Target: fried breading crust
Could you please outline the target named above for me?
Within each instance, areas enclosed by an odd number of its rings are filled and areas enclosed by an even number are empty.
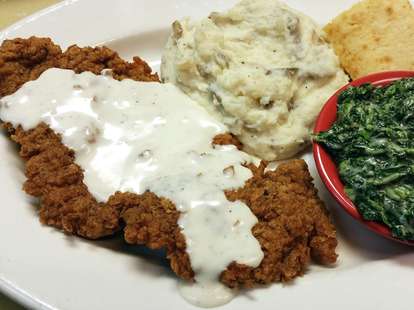
[[[147,191],[141,195],[117,192],[105,203],[98,203],[84,184],[82,169],[74,162],[74,152],[63,145],[59,136],[45,124],[40,124],[34,129],[25,131],[20,127],[14,128],[9,124],[4,124],[13,139],[21,146],[20,155],[26,162],[26,172],[27,180],[24,185],[24,191],[41,199],[40,218],[42,223],[56,227],[66,232],[93,239],[112,234],[124,226],[124,235],[127,243],[144,245],[152,249],[166,248],[171,267],[179,277],[189,280],[195,278],[186,249],[185,239],[178,225],[179,213],[172,202]],[[225,192],[229,200],[242,200],[259,219],[252,232],[260,243],[265,256],[259,267],[253,268],[233,263],[221,274],[221,281],[230,287],[247,287],[279,281],[288,281],[303,273],[311,258],[322,264],[330,264],[336,261],[335,249],[337,244],[334,228],[322,203],[319,198],[304,160],[295,160],[279,166],[276,171],[265,171],[266,163],[262,162],[259,167],[249,166],[254,175],[241,189]],[[0,97],[14,92],[25,82],[35,79],[45,70],[52,67],[70,69],[76,72],[91,71],[98,74],[104,69],[111,68],[116,79],[130,78],[143,81],[158,81],[157,75],[152,73],[147,64],[136,56],[133,63],[124,62],[116,53],[107,48],[81,48],[73,46],[63,53],[50,39],[33,38],[4,41],[0,49]],[[219,135],[214,139],[213,144],[233,144],[240,148],[240,143],[232,135]]]
[[[41,205],[40,212],[40,219],[42,223],[59,228],[68,233],[74,234],[93,239],[109,235],[120,229],[119,211],[104,204],[99,204],[89,192],[87,188],[83,183],[83,173],[81,168],[74,163],[74,155],[72,151],[62,144],[60,137],[53,132],[47,125],[42,124],[31,130],[25,131],[20,128],[13,128],[7,123],[6,126],[12,139],[21,146],[20,155],[26,162],[26,172],[27,180],[24,185],[24,190],[29,194],[40,198]],[[119,57],[117,53],[105,47],[89,47],[81,48],[75,45],[70,47],[64,52],[48,38],[40,38],[32,37],[28,39],[5,40],[0,48],[0,97],[13,93],[26,82],[38,78],[41,73],[48,69],[53,67],[72,70],[78,73],[88,71],[98,74],[104,69],[111,69],[113,77],[120,80],[126,78],[142,81],[159,81],[157,74],[152,74],[150,67],[138,57],[134,58],[132,63],[126,62]]]
[[[78,73],[89,71],[99,75],[103,69],[111,69],[113,77],[119,80],[126,78],[142,81],[159,81],[158,75],[152,73],[149,65],[138,57],[134,57],[132,64],[121,59],[117,53],[106,47],[89,47],[81,48],[75,45],[71,46],[64,52],[48,38],[42,38],[32,37],[28,39],[23,39],[5,40],[2,44],[0,50],[0,97],[13,93],[23,84],[28,81],[36,79],[47,69],[52,68],[70,69]]]
[[[238,150],[242,150],[243,145],[242,144],[237,138],[237,137],[232,134],[228,133],[224,134],[219,134],[214,137],[212,143],[216,145],[232,145],[236,146]]]
[[[322,264],[331,264],[335,262],[337,257],[335,250],[337,243],[335,229],[322,202],[318,197],[306,164],[303,160],[292,160],[279,166],[275,171],[265,171],[266,163],[262,162],[259,167],[249,166],[253,173],[253,177],[247,181],[243,188],[233,191],[227,191],[226,196],[230,201],[241,200],[248,206],[260,221],[253,227],[253,233],[261,245],[265,257],[258,268],[253,268],[233,263],[221,275],[221,281],[230,287],[252,287],[258,284],[267,284],[280,281],[288,281],[303,274],[311,258]],[[125,233],[125,238],[128,243],[146,245],[153,249],[167,248],[168,257],[171,261],[171,267],[179,276],[185,279],[193,279],[193,273],[188,256],[185,251],[185,241],[177,224],[178,214],[171,202],[159,198],[148,193],[147,204],[138,199],[123,210],[122,217],[126,222]],[[114,196],[119,199],[122,194],[118,193]]]
[[[44,224],[55,227],[71,234],[76,234],[87,238],[94,239],[112,234],[120,228],[119,219],[119,211],[103,204],[99,204],[89,192],[87,188],[83,183],[83,170],[74,163],[74,153],[62,144],[60,137],[53,132],[47,125],[41,124],[31,130],[25,131],[20,128],[15,129],[6,123],[6,126],[12,139],[20,145],[20,156],[26,161],[25,174],[27,179],[23,187],[27,193],[40,199],[40,221]]]
[[[265,284],[277,281],[288,281],[299,275],[302,275],[311,258],[315,261],[322,264],[331,264],[335,262],[337,257],[335,250],[337,243],[335,230],[330,220],[323,203],[319,198],[311,176],[304,160],[292,160],[279,166],[275,171],[266,171],[266,163],[262,162],[258,169],[252,165],[248,167],[253,171],[254,177],[248,180],[243,188],[233,191],[227,191],[226,196],[230,201],[241,200],[248,206],[258,219],[258,223],[253,228],[253,234],[259,242],[265,254],[260,266],[256,268],[247,267],[233,263],[221,276],[221,280],[231,287],[251,287],[258,283]]]

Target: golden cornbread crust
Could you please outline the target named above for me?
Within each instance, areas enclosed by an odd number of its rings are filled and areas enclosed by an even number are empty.
[[[25,160],[25,172],[27,179],[23,187],[26,192],[40,199],[40,219],[42,223],[58,228],[68,233],[94,239],[110,235],[123,228],[125,239],[128,243],[144,245],[152,249],[165,248],[173,270],[180,277],[189,280],[193,279],[194,275],[186,248],[185,238],[178,225],[179,212],[171,201],[149,192],[139,195],[131,193],[114,193],[106,203],[98,203],[83,182],[83,170],[75,163],[74,152],[61,143],[61,138],[45,124],[39,124],[36,128],[25,131],[21,127],[13,128],[9,123],[4,125],[12,139],[20,145],[20,156]],[[252,232],[260,243],[265,256],[259,267],[253,268],[233,263],[221,274],[221,281],[230,287],[247,287],[279,281],[288,281],[303,273],[311,258],[322,264],[334,263],[337,257],[335,250],[337,243],[335,230],[313,184],[305,162],[301,160],[295,160],[281,165],[274,171],[265,171],[266,163],[262,162],[259,167],[249,166],[254,175],[241,189],[225,192],[229,200],[242,200],[259,219]],[[33,38],[27,39],[18,39],[4,42],[0,49],[0,97],[14,92],[27,81],[35,79],[45,70],[52,67],[70,69],[76,72],[90,71],[98,74],[104,69],[111,68],[116,79],[130,78],[141,81],[158,81],[157,75],[152,73],[147,64],[136,57],[133,63],[126,63],[114,52],[107,48],[80,48],[74,45],[64,52],[49,39]],[[215,144],[231,143],[239,146],[237,139],[229,135],[220,135],[213,140]]]
[[[374,72],[392,70],[414,70],[414,46],[412,42],[414,35],[414,11],[409,0],[363,0],[337,17],[324,28],[328,40],[333,46],[335,51],[339,58],[344,69],[355,79]]]

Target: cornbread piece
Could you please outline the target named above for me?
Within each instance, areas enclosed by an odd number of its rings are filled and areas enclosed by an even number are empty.
[[[230,287],[251,287],[261,284],[267,284],[280,281],[288,281],[303,273],[311,259],[322,264],[331,264],[335,262],[337,257],[335,250],[337,243],[335,231],[322,202],[318,197],[306,164],[303,160],[293,160],[279,166],[275,171],[265,171],[266,165],[263,161],[260,167],[249,166],[255,176],[246,182],[245,186],[238,190],[225,192],[230,201],[240,200],[247,204],[259,221],[253,228],[253,233],[260,243],[265,256],[259,267],[253,268],[233,263],[221,274],[221,281]],[[118,193],[108,201],[116,209],[123,209],[122,217],[126,223],[125,238],[127,243],[145,245],[153,249],[167,248],[168,257],[171,262],[171,267],[177,275],[185,279],[192,279],[194,275],[188,256],[185,250],[185,241],[177,224],[178,214],[171,202],[165,199],[161,199],[150,193],[146,193],[140,197],[131,194],[128,196]]]
[[[414,36],[414,11],[411,6],[410,1],[406,0],[364,0],[355,5],[349,10],[341,14],[325,27],[325,31],[328,39],[333,46],[345,70],[355,79],[373,72],[392,70],[414,70],[414,45],[412,39]]]
[[[41,199],[40,217],[42,222],[70,233],[93,239],[109,235],[125,226],[125,238],[129,243],[144,245],[152,249],[166,248],[172,269],[181,277],[188,280],[194,279],[194,275],[186,248],[186,241],[178,225],[179,213],[172,202],[149,192],[139,195],[131,193],[114,193],[106,203],[98,203],[83,182],[83,171],[75,162],[73,151],[62,144],[60,136],[43,123],[35,128],[27,131],[4,124],[13,139],[21,146],[20,155],[26,162],[26,172],[27,180],[24,186],[26,192]],[[260,266],[253,268],[233,263],[221,274],[221,281],[230,287],[247,287],[279,281],[288,281],[303,273],[311,258],[322,264],[330,264],[336,261],[335,249],[337,244],[335,230],[317,193],[304,161],[296,160],[281,165],[276,171],[265,171],[266,163],[262,162],[259,167],[249,166],[254,175],[241,189],[225,192],[230,201],[241,200],[251,209],[259,221],[253,228],[253,233],[262,246],[264,258]],[[82,49],[74,46],[64,53],[48,39],[31,38],[27,40],[18,39],[5,42],[0,49],[0,86],[1,96],[12,93],[24,83],[39,76],[43,71],[53,66],[72,69],[77,72],[90,71],[98,73],[105,68],[111,68],[118,79],[129,77],[138,80],[157,80],[156,75],[152,75],[148,66],[137,58],[133,64],[125,63],[113,52],[106,48]],[[212,142],[218,144],[232,143],[240,147],[238,140],[230,135],[219,135]]]

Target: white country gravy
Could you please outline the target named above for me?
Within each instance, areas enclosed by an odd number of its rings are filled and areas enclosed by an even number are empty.
[[[179,224],[186,239],[187,249],[195,275],[196,284],[184,285],[179,288],[185,299],[200,306],[209,307],[220,305],[230,301],[234,293],[219,282],[219,275],[232,261],[254,267],[260,264],[263,254],[259,243],[252,234],[251,230],[258,220],[243,202],[228,202],[223,190],[241,187],[252,175],[251,171],[242,165],[255,159],[231,146],[213,146],[211,142],[215,135],[226,132],[226,127],[217,121],[174,86],[170,84],[139,82],[130,80],[118,81],[109,76],[97,76],[91,73],[76,74],[70,70],[49,69],[36,80],[27,83],[14,94],[0,99],[0,118],[16,127],[20,125],[27,131],[42,122],[48,124],[55,132],[61,135],[64,144],[75,151],[76,162],[84,171],[84,182],[98,201],[106,201],[115,191],[130,192],[141,194],[148,190],[173,201],[181,213]]]

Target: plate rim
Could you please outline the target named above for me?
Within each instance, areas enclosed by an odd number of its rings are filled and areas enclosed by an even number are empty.
[[[8,281],[2,276],[0,276],[0,290],[3,294],[19,304],[25,307],[29,308],[52,309],[56,309],[48,304],[36,298],[10,281]],[[18,29],[29,23],[31,20],[36,19],[44,15],[56,10],[60,9],[65,6],[74,3],[80,0],[64,0],[54,4],[50,5],[13,23],[0,31],[0,44],[2,44],[4,40],[6,40],[9,33]]]
[[[54,310],[55,308],[44,302],[32,296],[27,292],[0,276],[0,292],[14,301],[20,305],[32,309],[32,308],[47,309]]]
[[[40,17],[44,15],[46,15],[56,10],[58,10],[65,6],[70,5],[77,2],[82,0],[62,0],[57,3],[53,4],[52,4],[21,19],[13,23],[0,31],[0,44],[4,42],[3,41],[9,39],[7,38],[9,33],[17,30],[27,24],[31,21]]]
[[[29,308],[44,309],[56,309],[53,305],[48,304],[48,300],[43,301],[33,296],[28,292],[12,282],[5,279],[4,277],[0,276],[0,291],[4,292],[5,295],[9,296],[13,299],[20,303],[24,306]],[[85,0],[65,0],[41,10],[22,19],[4,29],[0,33],[0,44],[3,40],[8,38],[10,33],[12,33],[17,30],[28,25],[33,19],[37,19],[42,17],[54,11],[59,10],[68,5],[74,4],[78,2],[87,1]]]

